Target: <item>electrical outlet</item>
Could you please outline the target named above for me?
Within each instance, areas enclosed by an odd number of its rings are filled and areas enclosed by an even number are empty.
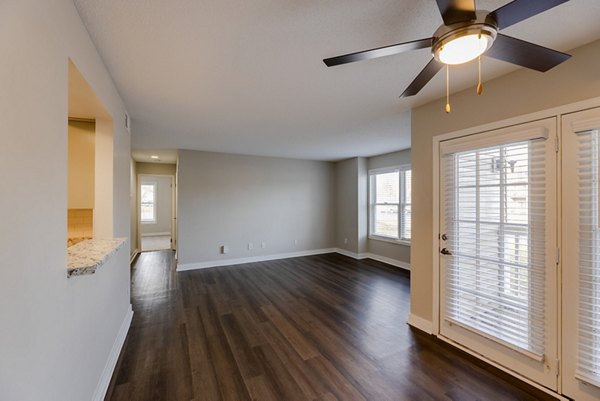
[[[253,245],[252,243],[248,243],[247,248],[248,250],[252,250],[253,249]]]
[[[266,248],[267,245],[265,241],[262,241],[261,244],[261,248],[264,248],[262,249]]]
[[[294,245],[297,245],[298,244],[298,240],[296,238],[294,241]]]
[[[227,254],[229,251],[229,247],[225,245],[224,245],[222,246],[221,247],[221,254]]]
[[[347,244],[348,243],[348,239],[346,238],[344,238],[344,244]]]

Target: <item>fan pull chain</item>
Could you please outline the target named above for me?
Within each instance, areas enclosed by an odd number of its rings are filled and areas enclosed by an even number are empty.
[[[445,112],[450,114],[451,110],[449,96],[449,65],[446,65],[446,101]]]
[[[478,59],[478,77],[477,94],[480,95],[482,94],[483,90],[483,86],[481,78],[481,56],[479,56]]]

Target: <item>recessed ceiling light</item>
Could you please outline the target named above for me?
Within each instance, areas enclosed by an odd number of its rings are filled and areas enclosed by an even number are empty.
[[[159,156],[155,155],[151,155],[151,157],[150,155],[151,159],[158,160],[159,158]]]

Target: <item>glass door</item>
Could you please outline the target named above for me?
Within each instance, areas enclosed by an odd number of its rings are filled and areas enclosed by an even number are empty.
[[[558,360],[556,201],[556,118],[545,120],[442,142],[440,148],[440,335],[460,344],[509,369],[553,390],[557,390]]]
[[[600,235],[599,190],[600,109],[593,109],[564,116],[562,120],[563,153],[562,168],[563,218],[563,262],[562,266],[563,298],[562,356],[564,363],[564,369],[562,377],[563,393],[572,398],[583,401],[600,399]]]

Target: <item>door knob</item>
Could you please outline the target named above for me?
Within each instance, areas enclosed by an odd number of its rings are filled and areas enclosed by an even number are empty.
[[[446,255],[452,255],[452,253],[446,248],[442,248],[440,252],[441,254]]]

